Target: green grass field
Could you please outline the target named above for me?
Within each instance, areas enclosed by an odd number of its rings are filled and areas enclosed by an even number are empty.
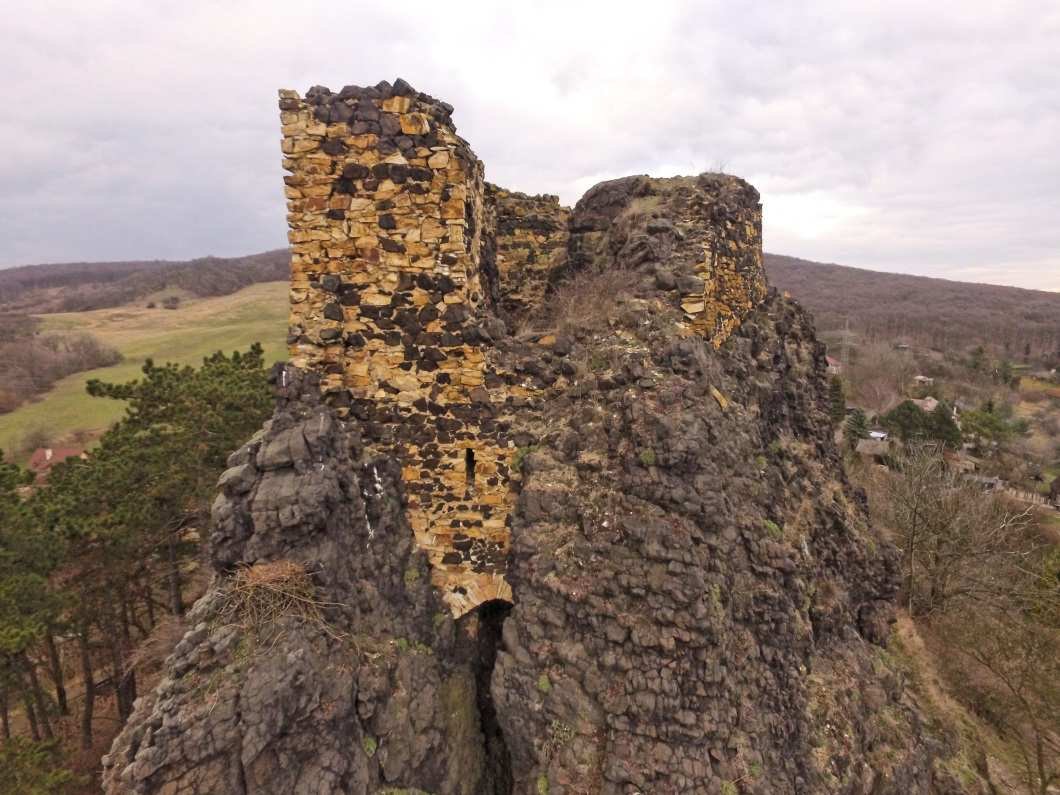
[[[118,365],[75,374],[58,382],[52,391],[0,418],[0,450],[17,451],[29,432],[43,429],[52,443],[60,443],[79,431],[99,434],[123,414],[122,402],[90,397],[85,391],[86,381],[95,378],[119,383],[137,378],[145,360],[152,357],[156,363],[173,362],[198,365],[204,357],[218,351],[244,350],[255,341],[263,343],[267,363],[284,359],[288,306],[286,281],[255,284],[231,295],[188,302],[176,310],[148,309],[138,306],[40,316],[44,331],[85,331],[119,350],[126,358]]]

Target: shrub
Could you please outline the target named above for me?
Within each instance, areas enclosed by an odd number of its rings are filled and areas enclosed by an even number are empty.
[[[377,743],[376,739],[370,736],[365,736],[362,742],[362,745],[366,755],[370,758],[374,756],[377,749]]]

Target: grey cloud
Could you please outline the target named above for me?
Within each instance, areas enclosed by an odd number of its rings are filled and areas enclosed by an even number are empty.
[[[84,5],[38,0],[10,14],[0,35],[9,97],[0,122],[0,263],[243,253],[283,245],[285,238],[275,88],[403,78],[457,106],[456,122],[487,164],[488,178],[520,190],[558,193],[569,203],[596,180],[631,173],[670,174],[723,167],[753,181],[763,193],[767,248],[780,253],[890,270],[1060,290],[1060,83],[1060,8],[1049,2],[841,2],[656,2],[630,13],[612,2],[465,3],[443,9],[433,3],[367,4],[231,2],[102,0]]]

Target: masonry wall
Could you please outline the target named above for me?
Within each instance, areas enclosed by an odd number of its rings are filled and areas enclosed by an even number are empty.
[[[759,194],[748,182],[730,175],[707,173],[696,176],[661,179],[635,175],[597,184],[584,195],[571,214],[567,269],[657,269],[659,285],[674,293],[685,316],[684,327],[690,333],[702,335],[719,348],[746,315],[766,297],[766,282],[762,259],[762,213]]]
[[[692,328],[712,341],[715,347],[719,347],[738,325],[742,319],[764,299],[767,291],[762,255],[762,210],[757,190],[743,180],[722,174],[702,174],[696,180],[697,190],[689,202],[689,218],[699,220],[703,232],[702,239],[697,241],[703,248],[703,256],[697,260],[694,273],[705,282],[702,296],[691,294],[682,297],[682,307],[690,317]]]
[[[486,183],[486,200],[495,239],[496,260],[499,277],[499,296],[501,308],[508,317],[518,320],[542,304],[549,283],[564,265],[566,258],[570,209],[561,205],[556,195],[530,195],[511,191]]]
[[[495,262],[482,230],[485,222],[483,167],[466,142],[455,134],[450,107],[400,81],[364,88],[350,85],[338,93],[316,86],[304,95],[282,89],[280,102],[292,272],[289,345],[292,363],[321,372],[328,399],[361,418],[369,444],[400,457],[410,503],[409,516],[418,544],[429,554],[433,581],[456,616],[490,599],[511,599],[504,573],[510,535],[512,456],[510,405],[522,390],[492,364],[490,306],[497,291]]]

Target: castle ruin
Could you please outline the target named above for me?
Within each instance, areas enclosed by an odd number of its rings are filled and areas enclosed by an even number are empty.
[[[633,235],[619,220],[630,211],[629,194],[650,207],[652,185],[646,178],[577,228],[570,227],[570,212],[553,196],[530,197],[485,184],[483,165],[452,125],[452,107],[399,81],[364,88],[351,85],[336,93],[318,86],[305,93],[279,91],[292,274],[289,345],[291,363],[318,372],[329,401],[360,419],[369,445],[402,461],[415,541],[428,554],[434,583],[456,617],[489,600],[512,600],[505,574],[515,487],[513,418],[534,390],[499,364],[493,342],[507,331],[498,317],[524,316],[542,305],[549,288],[567,269],[637,263],[638,246],[667,245],[667,254],[687,266],[688,274],[676,288],[686,333],[703,335],[717,347],[766,294],[761,252],[761,210],[755,190],[742,181],[718,175],[698,186],[673,185],[683,217],[672,242],[658,243],[649,234]]]

